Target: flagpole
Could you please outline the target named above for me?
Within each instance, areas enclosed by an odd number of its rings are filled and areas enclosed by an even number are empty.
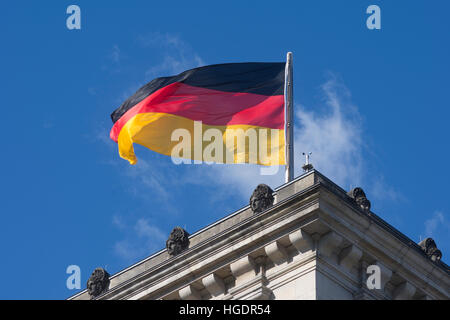
[[[287,55],[285,71],[285,86],[284,90],[285,108],[285,158],[286,164],[285,181],[286,183],[292,181],[294,177],[294,153],[293,128],[294,130],[293,121],[293,67],[292,63],[293,61],[293,57],[292,52],[288,52]]]

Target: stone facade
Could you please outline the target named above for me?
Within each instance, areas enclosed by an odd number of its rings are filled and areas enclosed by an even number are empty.
[[[189,247],[175,256],[170,255],[165,249],[112,276],[107,290],[94,299],[158,299],[165,300],[180,299],[184,300],[277,299],[450,299],[450,274],[448,266],[439,259],[432,259],[423,248],[392,227],[369,210],[370,204],[361,189],[349,194],[317,171],[312,170],[275,190],[273,205],[255,214],[248,206],[189,236]],[[380,289],[367,289],[368,266],[376,266],[381,273]],[[90,299],[89,293],[85,290],[69,299]]]

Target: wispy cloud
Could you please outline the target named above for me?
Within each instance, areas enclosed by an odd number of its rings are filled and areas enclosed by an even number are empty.
[[[119,63],[121,58],[121,53],[120,49],[118,45],[114,45],[109,55],[109,58],[115,63]]]
[[[381,200],[385,201],[388,200],[394,202],[404,202],[408,201],[406,197],[400,192],[386,182],[385,178],[382,174],[377,176],[373,177],[372,182],[369,186],[370,193],[370,197],[377,200]]]
[[[111,149],[116,148],[116,144],[110,139],[109,134],[111,127],[109,127],[109,122],[107,125],[106,120],[104,121],[99,122],[94,130],[94,134],[92,135],[85,134],[84,137],[87,139],[89,139],[94,142],[100,141],[101,142],[106,146]]]
[[[115,74],[119,73],[123,71],[123,65],[122,61],[123,59],[123,55],[122,51],[118,45],[114,44],[108,52],[106,53],[105,58],[102,62],[101,69],[102,70],[111,74]]]
[[[329,78],[321,87],[323,104],[315,110],[311,111],[302,105],[297,108],[297,117],[299,124],[296,128],[295,143],[297,150],[297,160],[301,152],[312,152],[312,161],[315,167],[344,188],[348,188],[352,185],[361,185],[364,173],[364,163],[362,155],[364,146],[363,141],[362,119],[356,106],[352,104],[350,92],[342,81],[333,74],[329,74]]]
[[[264,183],[274,188],[282,184],[284,175],[284,167],[279,167],[278,173],[274,175],[261,175],[260,166],[245,164],[213,164],[211,165],[204,164],[200,165],[196,165],[190,173],[185,176],[183,181],[188,184],[195,184],[200,182],[208,186],[208,189],[220,191],[211,194],[215,195],[223,199],[229,197],[236,197],[247,202],[254,188],[260,183]],[[209,201],[214,202],[219,199],[213,198]]]
[[[123,233],[124,238],[118,241],[114,245],[114,251],[116,255],[128,262],[132,262],[147,256],[164,247],[165,241],[168,236],[159,228],[150,222],[150,220],[144,218],[140,218],[130,225],[125,222],[123,217],[115,215],[112,221],[113,225],[117,227],[119,231]]]
[[[438,235],[438,231],[442,230],[448,234],[450,230],[450,221],[448,221],[443,212],[439,211],[436,211],[431,218],[427,219],[424,224],[425,230],[425,236],[428,237],[434,237]]]
[[[123,191],[151,206],[156,205],[162,205],[164,208],[164,214],[171,214],[175,215],[179,213],[180,208],[177,207],[176,202],[177,192],[183,188],[183,184],[176,171],[171,170],[173,165],[171,162],[163,161],[153,154],[148,157],[144,155],[140,156],[136,165],[129,165],[127,161],[120,158],[118,154],[115,158],[107,161],[103,161],[103,164],[116,168],[118,173],[121,177]],[[107,141],[108,144],[113,143],[117,149],[116,143]]]
[[[146,70],[145,75],[146,79],[152,79],[156,77],[173,75],[189,69],[201,66],[205,64],[201,57],[193,50],[189,44],[184,41],[178,36],[173,34],[156,32],[145,35],[140,35],[137,39],[138,43],[143,47],[147,48],[156,49],[160,52],[160,61]]]
[[[132,182],[130,185],[130,191],[137,196],[142,193],[139,191],[143,188],[151,190],[153,196],[161,201],[166,202],[170,199],[170,185],[172,181],[178,181],[173,175],[170,169],[163,163],[156,161],[150,165],[148,161],[141,158],[136,165],[131,166],[127,164],[125,171],[123,172],[127,178],[129,178]],[[145,193],[145,197],[149,197],[149,193]],[[137,180],[138,184],[135,184]]]

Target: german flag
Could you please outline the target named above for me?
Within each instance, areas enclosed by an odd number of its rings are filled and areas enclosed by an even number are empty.
[[[142,87],[110,115],[114,124],[110,133],[111,139],[117,142],[120,156],[134,165],[137,161],[132,143],[137,143],[159,153],[187,159],[221,163],[250,163],[266,165],[285,165],[284,112],[284,85],[285,63],[282,63],[235,63],[211,65],[188,70],[175,76],[157,78]]]

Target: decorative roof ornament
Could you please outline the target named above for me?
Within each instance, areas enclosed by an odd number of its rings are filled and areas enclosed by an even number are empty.
[[[177,255],[189,247],[189,234],[187,231],[180,227],[175,227],[171,232],[169,237],[167,241],[166,242],[166,247],[169,254],[169,255],[173,256]]]
[[[442,256],[442,252],[437,248],[435,241],[431,238],[427,238],[418,243],[420,244],[419,245],[428,257],[433,261],[440,261]]]
[[[367,198],[362,188],[356,187],[348,192],[347,195],[351,197],[362,210],[367,213],[370,212],[371,204],[369,200]]]
[[[105,269],[99,267],[94,270],[87,282],[87,290],[91,298],[92,299],[100,295],[104,292],[107,291],[110,281],[109,280],[110,275],[109,274]]]
[[[260,213],[273,205],[274,199],[273,195],[273,191],[268,185],[264,184],[259,184],[254,191],[250,198],[250,206],[254,214]]]
[[[303,168],[304,172],[307,172],[313,169],[313,165],[310,162],[310,157],[312,154],[312,152],[309,152],[307,153],[304,152],[301,154],[305,156],[305,163],[302,167],[302,170]]]

